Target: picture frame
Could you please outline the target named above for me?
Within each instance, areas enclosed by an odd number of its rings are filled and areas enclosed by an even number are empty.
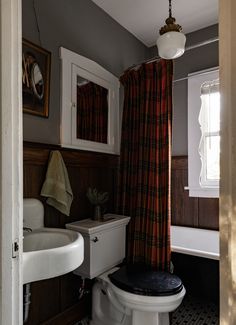
[[[45,49],[23,38],[22,43],[22,89],[23,109],[23,113],[33,114],[38,116],[47,118],[49,115],[49,105],[50,83],[50,73],[51,57],[51,53]]]

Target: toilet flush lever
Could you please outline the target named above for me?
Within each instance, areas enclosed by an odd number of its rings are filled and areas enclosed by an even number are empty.
[[[99,241],[98,237],[97,236],[93,238],[92,241],[95,242],[95,243]]]

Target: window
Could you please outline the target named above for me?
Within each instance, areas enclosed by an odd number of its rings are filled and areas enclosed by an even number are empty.
[[[218,70],[209,70],[194,74],[189,75],[188,82],[188,163],[189,195],[197,197],[219,197],[219,188],[220,170],[219,166],[220,144],[220,103],[219,80],[219,74]]]
[[[219,83],[219,79],[207,81],[202,84],[200,89],[201,105],[199,117],[199,120],[201,132],[201,138],[199,146],[199,151],[201,159],[200,186],[204,187],[215,186],[219,186],[219,164],[220,142],[220,102]]]

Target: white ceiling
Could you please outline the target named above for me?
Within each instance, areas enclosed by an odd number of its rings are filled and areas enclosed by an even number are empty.
[[[155,44],[159,30],[164,24],[164,22],[168,15],[168,6],[169,4],[168,0],[91,0],[109,14],[110,16],[147,46],[149,47]],[[218,0],[172,0],[172,16],[176,18],[176,22],[182,26],[184,33],[188,33],[214,24],[218,22]]]

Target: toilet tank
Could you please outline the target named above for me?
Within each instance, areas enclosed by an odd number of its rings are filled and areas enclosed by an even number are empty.
[[[81,233],[84,239],[84,261],[81,266],[74,271],[75,274],[91,279],[94,278],[118,264],[122,262],[125,256],[126,238],[126,227],[130,219],[130,217],[113,214],[106,214],[104,217],[104,221],[97,221],[90,219],[86,219],[72,223],[66,224],[66,228]]]

